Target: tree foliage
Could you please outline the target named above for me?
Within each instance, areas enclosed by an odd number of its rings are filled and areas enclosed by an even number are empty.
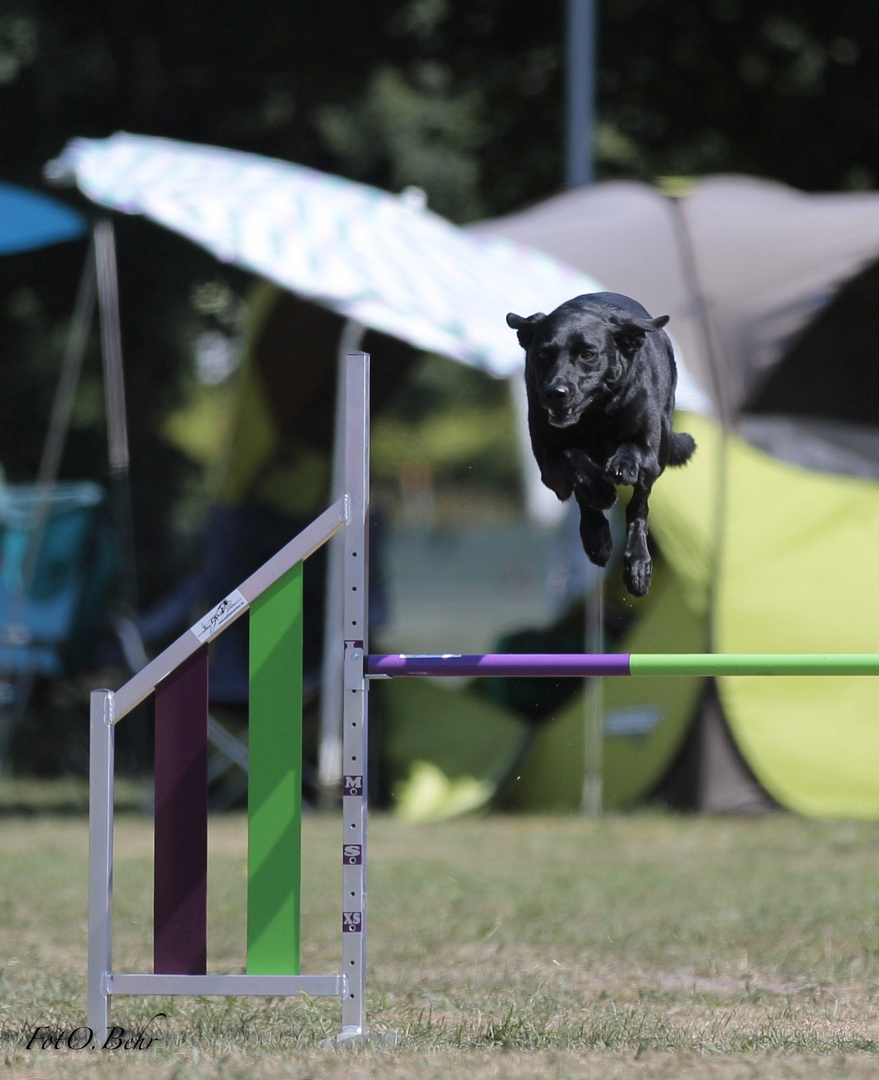
[[[121,129],[236,147],[315,165],[394,189],[417,182],[427,189],[432,202],[459,219],[506,211],[555,190],[562,180],[565,0],[340,0],[323,6],[256,0],[174,3],[165,0],[7,0],[0,11],[0,130],[5,178],[37,184],[43,164],[73,135],[102,137]],[[832,6],[811,0],[597,0],[598,176],[748,170],[814,189],[870,184],[877,170],[879,10],[871,0],[845,0]]]

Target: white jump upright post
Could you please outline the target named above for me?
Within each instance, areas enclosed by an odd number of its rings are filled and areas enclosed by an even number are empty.
[[[346,354],[345,377],[346,384],[344,486],[348,503],[344,535],[342,644],[344,651],[342,717],[342,898],[343,974],[347,982],[342,1001],[342,1028],[340,1036],[327,1040],[327,1044],[365,1041],[396,1045],[401,1041],[398,1035],[369,1032],[366,1027],[367,899],[368,837],[368,680],[365,673],[368,644],[370,413],[370,385],[369,354],[357,352]]]
[[[106,984],[107,975],[112,969],[112,899],[114,800],[114,757],[113,694],[107,689],[92,692],[90,702],[89,822],[88,951],[87,998],[87,1023],[98,1045],[102,1046],[106,1040],[109,1020],[109,997]]]
[[[368,356],[354,352],[346,357],[345,461],[344,466],[345,488],[349,501],[347,526],[344,533],[343,610],[343,640],[344,654],[342,720],[343,893],[342,906],[343,962],[348,987],[342,1006],[342,1039],[362,1039],[365,1034],[365,982],[367,923],[368,684],[364,672],[368,638],[369,384]]]

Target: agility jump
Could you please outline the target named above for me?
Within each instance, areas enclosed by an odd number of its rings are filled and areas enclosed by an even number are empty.
[[[653,676],[878,675],[879,654],[606,654],[372,655],[368,654],[369,356],[353,352],[346,359],[344,494],[298,536],[117,691],[96,690],[91,695],[89,855],[88,1023],[99,1045],[106,1040],[113,995],[337,996],[341,1003],[341,1039],[371,1039],[365,1023],[368,742],[368,686],[372,679],[396,677],[527,677]],[[341,964],[338,971],[325,976],[299,973],[300,861],[302,762],[302,564],[317,548],[344,531],[343,610],[338,646],[343,663],[341,834],[342,891],[339,914]],[[246,974],[206,974],[208,651],[209,643],[244,613],[250,612],[250,671],[247,946]],[[150,696],[155,699],[155,779],[154,954],[152,973],[115,973],[112,955],[112,913],[115,726]]]
[[[112,995],[308,995],[340,998],[343,1039],[364,1036],[364,977],[366,934],[366,687],[362,658],[366,638],[367,578],[368,362],[363,354],[355,354],[347,362],[344,494],[308,527],[116,692],[100,689],[91,694],[88,1024],[100,1045],[106,1037]],[[342,894],[340,908],[341,964],[331,975],[300,975],[299,949],[302,756],[302,563],[341,529],[344,533],[344,627],[343,772]],[[206,974],[208,651],[209,643],[246,612],[250,612],[250,689],[248,807],[247,954],[246,974]],[[112,963],[112,908],[115,726],[150,696],[155,698],[155,821],[153,973],[117,973]]]

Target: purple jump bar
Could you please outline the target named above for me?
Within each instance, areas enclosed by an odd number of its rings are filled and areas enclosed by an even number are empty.
[[[509,677],[523,676],[540,677],[570,677],[630,675],[630,658],[628,654],[549,654],[415,655],[392,654],[367,656],[367,676],[424,676]]]

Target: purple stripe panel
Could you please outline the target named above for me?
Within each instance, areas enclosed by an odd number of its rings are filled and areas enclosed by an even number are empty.
[[[371,676],[384,675],[393,677],[412,676],[519,677],[560,677],[619,676],[631,674],[629,654],[546,654],[416,655],[368,655],[366,673]]]
[[[158,684],[155,693],[155,823],[154,904],[154,970],[156,974],[204,974],[206,970],[208,715],[208,650],[205,644]]]

